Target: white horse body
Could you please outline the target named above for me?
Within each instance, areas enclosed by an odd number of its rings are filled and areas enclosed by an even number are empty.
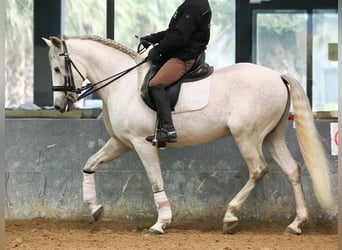
[[[233,136],[250,171],[250,177],[247,183],[229,204],[224,219],[224,232],[231,232],[237,221],[236,214],[244,201],[255,186],[267,172],[268,168],[262,153],[262,145],[266,146],[275,160],[287,175],[293,186],[296,202],[297,217],[288,227],[288,231],[299,234],[303,223],[307,220],[308,216],[300,181],[300,170],[287,148],[285,142],[285,133],[290,103],[289,91],[286,82],[293,89],[300,89],[296,97],[292,95],[295,112],[298,111],[298,115],[304,114],[304,121],[299,119],[300,125],[305,131],[305,126],[310,126],[310,134],[300,140],[304,159],[313,157],[316,165],[310,171],[318,198],[323,207],[331,208],[333,201],[330,187],[329,170],[307,104],[307,100],[301,87],[294,79],[283,76],[271,69],[247,63],[242,63],[215,71],[212,76],[209,104],[201,110],[174,114],[173,118],[178,137],[177,143],[167,144],[172,147],[180,147],[204,143],[230,135]],[[158,221],[150,230],[162,233],[165,227],[171,220],[171,209],[165,194],[156,195],[164,189],[157,148],[146,141],[145,137],[152,134],[155,128],[156,113],[145,105],[140,95],[140,84],[149,67],[147,63],[97,92],[103,101],[103,117],[107,130],[111,137],[104,147],[89,159],[84,168],[87,172],[94,172],[101,163],[110,161],[133,149],[137,152],[147,172],[153,190],[158,211]],[[137,64],[142,58],[125,48],[117,49],[104,44],[111,41],[98,38],[84,39],[66,39],[69,55],[81,73],[94,83]],[[60,39],[45,40],[50,47],[50,62],[53,74],[53,85],[63,85],[64,81],[63,71],[64,61],[57,55],[63,51]],[[84,199],[98,218],[101,206],[96,204],[95,185],[93,181],[93,174],[91,174],[91,187],[84,189],[87,197],[91,194],[91,198]],[[54,104],[64,110],[67,101],[64,92],[54,92]],[[79,87],[82,81],[74,71],[77,86]],[[57,66],[62,74],[53,71]],[[303,134],[298,127],[299,137]],[[309,141],[310,137],[314,137],[313,141]]]

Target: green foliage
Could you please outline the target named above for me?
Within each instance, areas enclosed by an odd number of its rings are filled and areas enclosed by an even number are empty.
[[[270,13],[268,14],[262,14],[261,18],[258,18],[257,22],[259,22],[257,24],[259,28],[264,28],[270,30],[278,35],[280,35],[287,32],[291,32],[295,30],[301,29],[305,24],[306,21],[303,14],[303,18],[299,20],[297,15],[295,15],[287,13],[281,13],[273,14],[275,13]]]
[[[5,29],[5,106],[13,104],[19,104],[32,102],[33,98],[33,93],[32,89],[33,85],[33,0],[5,0],[6,14]]]
[[[106,0],[72,0],[66,1],[65,8],[65,35],[70,36],[75,36],[88,34],[94,35],[98,35],[104,37],[106,36]]]
[[[179,4],[183,1],[182,0],[172,1],[158,0],[152,1],[130,0],[115,0],[115,40],[133,48],[136,47],[138,40],[134,37],[135,35],[142,36],[162,30],[167,29],[168,22]]]
[[[6,16],[6,21],[5,25],[6,29],[6,35],[5,44],[6,50],[12,50],[16,51],[18,48],[24,48],[31,45],[32,47],[33,22],[33,0],[5,0]]]
[[[215,1],[210,1],[212,12],[211,36],[211,43],[216,43],[221,41],[224,45],[221,52],[230,52],[234,51],[235,47],[235,0],[217,0]]]

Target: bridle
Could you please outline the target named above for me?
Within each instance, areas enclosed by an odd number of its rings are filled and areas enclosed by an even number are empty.
[[[80,72],[76,66],[71,59],[69,55],[65,41],[63,39],[62,43],[64,52],[58,55],[64,57],[66,75],[64,77],[64,85],[62,86],[52,86],[52,91],[61,91],[65,93],[66,96],[68,92],[72,92],[78,94],[79,94],[83,91],[80,89],[76,89],[76,88],[72,71],[72,66],[76,70],[81,77],[83,81],[87,80],[85,78]]]
[[[63,50],[64,52],[58,55],[64,57],[66,75],[64,77],[64,86],[52,86],[52,92],[64,92],[67,98],[73,102],[76,102],[90,95],[120,78],[149,60],[146,58],[142,61],[134,66],[116,74],[106,78],[96,83],[90,83],[89,80],[84,77],[74,63],[70,57],[67,48],[66,44],[64,40],[62,40]],[[83,83],[81,88],[76,88],[73,75],[72,69],[73,67],[82,79]],[[70,92],[76,94],[77,98],[69,94]]]

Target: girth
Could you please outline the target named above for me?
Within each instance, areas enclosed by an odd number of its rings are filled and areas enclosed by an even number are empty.
[[[205,54],[203,51],[197,58],[193,66],[183,77],[173,84],[167,87],[166,91],[169,97],[171,107],[172,111],[177,103],[177,102],[182,82],[186,82],[197,81],[205,78],[212,74],[213,70],[213,66],[211,66],[205,62]],[[150,94],[150,88],[148,84],[151,79],[158,71],[161,67],[161,65],[157,65],[151,64],[150,68],[145,77],[143,84],[141,88],[141,95],[144,102],[152,109],[156,111],[156,107],[154,103],[153,99]]]

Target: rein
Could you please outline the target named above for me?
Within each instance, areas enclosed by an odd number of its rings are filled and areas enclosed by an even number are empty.
[[[143,64],[149,60],[146,58],[141,62],[132,67],[125,70],[116,74],[106,78],[96,83],[92,84],[84,77],[71,59],[68,53],[67,47],[64,39],[62,42],[64,53],[61,53],[60,56],[64,56],[66,76],[64,76],[64,86],[53,86],[51,91],[63,91],[71,101],[76,102],[94,93],[103,88],[122,77]],[[87,83],[86,85],[76,89],[76,88],[72,71],[72,67],[75,69],[82,79],[83,83]],[[71,95],[67,95],[67,92],[71,92],[73,93],[80,94],[76,98]]]
[[[81,93],[79,92],[85,91],[83,94],[79,95],[76,99],[76,101],[78,101],[94,93],[103,88],[127,74],[131,71],[135,69],[140,66],[146,62],[147,62],[147,59],[144,59],[143,61],[134,66],[116,74],[102,80],[98,82],[93,84],[89,83],[86,86],[76,89],[75,93]],[[99,86],[98,85],[105,82],[107,82],[106,83],[100,86]],[[97,85],[98,87],[96,88],[95,88]]]

